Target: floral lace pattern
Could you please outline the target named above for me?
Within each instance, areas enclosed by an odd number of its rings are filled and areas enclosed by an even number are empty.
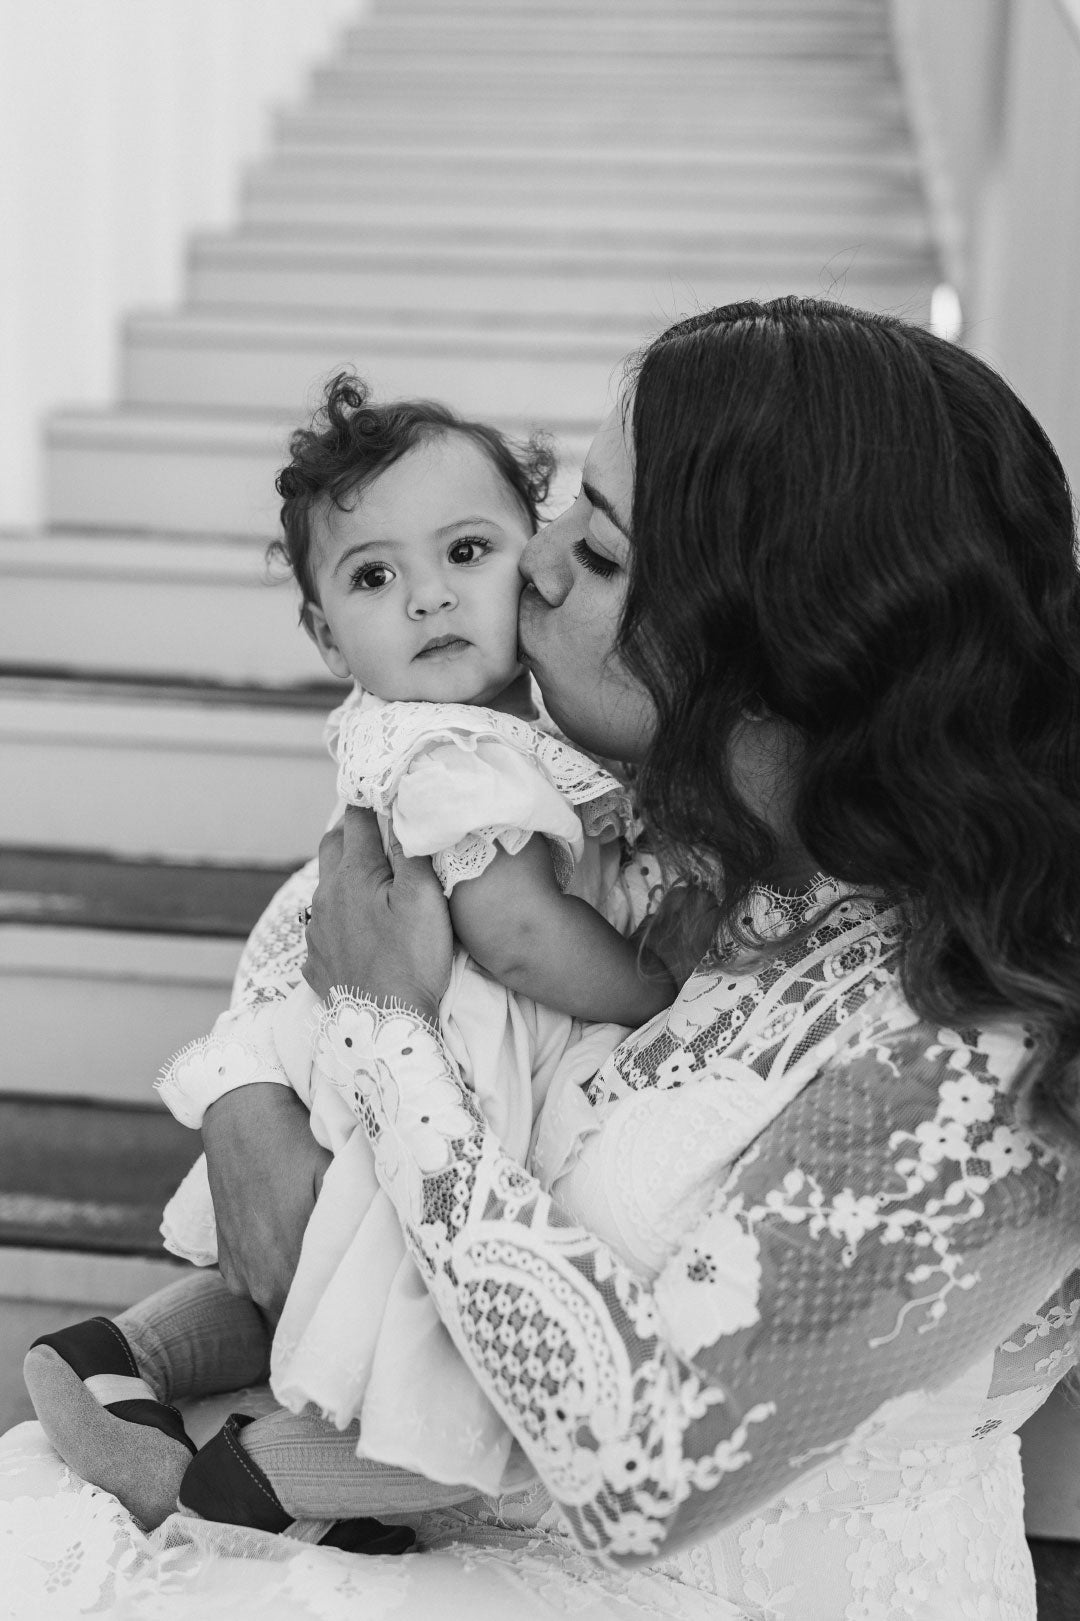
[[[418,1523],[424,1555],[396,1561],[355,1560],[279,1538],[172,1519],[149,1544],[110,1498],[72,1479],[32,1425],[0,1441],[0,1522],[7,1593],[19,1614],[139,1616],[393,1617],[480,1621],[672,1615],[699,1621],[1034,1621],[1034,1583],[1023,1540],[1016,1429],[1075,1358],[1080,1302],[1077,1177],[1021,1128],[1013,1097],[1031,1037],[1018,1025],[939,1031],[918,1021],[896,988],[894,921],[870,902],[822,916],[819,906],[783,921],[819,925],[760,969],[707,959],[664,1020],[626,1046],[585,1108],[598,1202],[565,1203],[502,1153],[480,1121],[435,1033],[413,1015],[339,997],[322,1020],[324,1059],[375,1144],[381,1174],[451,1333],[546,1481],[547,1490],[425,1514]],[[607,1201],[631,1139],[630,1174],[642,1222],[655,1200],[663,1242],[642,1249],[635,1226],[609,1233]],[[664,1165],[656,1185],[640,1169],[654,1157]]]
[[[277,892],[261,916],[243,948],[235,974],[230,1007],[254,1007],[282,1000],[300,981],[307,952],[305,930],[300,916],[310,904],[318,881],[318,860],[316,856],[289,878]]]
[[[341,997],[327,1009],[321,1039],[339,1084],[374,1142],[379,1172],[446,1323],[488,1394],[534,1462],[578,1545],[601,1561],[651,1561],[710,1531],[727,1571],[717,1588],[756,1616],[1032,1616],[1030,1575],[1020,1533],[1014,1429],[1072,1354],[1076,1308],[1058,1293],[1077,1262],[1078,1175],[1025,1132],[1016,1115],[1015,1086],[1033,1038],[1015,1023],[952,1032],[923,1024],[902,1000],[895,976],[898,922],[871,902],[846,901],[835,889],[808,902],[802,941],[748,974],[708,958],[670,1011],[619,1050],[593,1092],[599,1114],[644,1088],[686,1097],[736,1061],[738,1083],[776,1091],[735,1161],[716,1173],[697,1217],[664,1256],[628,1258],[599,1215],[587,1227],[502,1151],[476,1116],[436,1035],[412,1014]],[[995,1364],[1052,1336],[1059,1362],[1028,1355],[1011,1406],[996,1389]],[[443,1151],[416,1156],[410,1119],[430,1106],[447,1114]],[[845,1593],[841,1608],[812,1610],[805,1581],[820,1573]],[[779,1574],[803,1568],[790,1595]],[[782,1084],[802,1065],[809,1068],[797,1089]]]
[[[583,849],[583,836],[612,840],[631,837],[633,815],[629,795],[619,782],[587,756],[533,723],[478,706],[381,700],[366,694],[336,712],[332,733],[339,765],[338,792],[344,801],[393,817],[395,830],[407,854],[428,854],[447,895],[458,882],[480,876],[502,846],[510,855],[518,853],[534,832],[542,832],[550,844],[560,887],[568,887]]]

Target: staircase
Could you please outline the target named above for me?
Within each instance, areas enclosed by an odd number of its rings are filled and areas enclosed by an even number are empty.
[[[0,537],[4,622],[0,701],[0,765],[9,788],[0,805],[0,1093],[7,1147],[0,1174],[0,1293],[102,1300],[133,1295],[160,1271],[152,1213],[199,1145],[155,1108],[149,1081],[174,1048],[206,1028],[225,1001],[241,940],[282,876],[314,851],[332,799],[333,770],[320,745],[322,718],[339,695],[296,625],[292,588],[266,584],[262,552],[276,529],[273,482],[290,428],[306,417],[328,372],[352,363],[382,396],[424,393],[523,433],[535,425],[555,431],[564,460],[556,500],[568,495],[623,358],[677,315],[734,298],[800,291],[926,320],[937,267],[880,0],[383,0],[365,13],[314,77],[304,103],[279,114],[271,151],[246,178],[236,229],[191,241],[182,308],[132,313],[122,331],[120,396],[111,410],[59,412],[45,426],[48,513],[44,533]],[[87,1182],[47,1147],[63,1134],[84,1142],[97,1174]],[[131,1156],[155,1169],[133,1192]]]

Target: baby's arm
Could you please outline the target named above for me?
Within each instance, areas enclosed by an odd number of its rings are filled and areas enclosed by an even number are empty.
[[[635,1027],[671,1003],[677,989],[664,964],[650,951],[627,940],[584,900],[560,892],[548,844],[541,835],[536,835],[513,857],[501,848],[479,877],[456,883],[449,901],[456,936],[472,957],[501,983],[548,1006],[584,1019],[614,1022]]]

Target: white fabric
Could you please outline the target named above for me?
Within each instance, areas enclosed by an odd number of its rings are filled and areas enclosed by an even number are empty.
[[[437,1173],[420,1170],[397,1098],[453,1085],[453,1067],[417,1019],[342,997],[327,1013],[319,1051],[375,1137],[377,1165],[451,1330],[557,1501],[550,1519],[603,1559],[630,1562],[695,1538],[699,1580],[752,1621],[969,1617],[987,1621],[1033,1621],[1035,1588],[1023,1534],[1016,1430],[1075,1359],[1080,1290],[1080,1170],[1039,1145],[1017,1122],[1014,1085],[1031,1047],[1026,1030],[1007,1023],[957,1032],[921,1025],[898,991],[898,921],[825,881],[807,900],[803,921],[830,906],[819,929],[764,966],[707,958],[671,1009],[619,1047],[583,1098],[553,1082],[536,1141],[539,1183],[508,1162],[477,1120],[471,1141],[446,1141]],[[499,1333],[506,1320],[539,1326],[542,1359],[534,1335]]]
[[[1034,1584],[1025,1546],[1015,1429],[1075,1361],[1080,1299],[1077,1169],[1042,1150],[1017,1123],[1012,1097],[1026,1037],[1016,1025],[950,1032],[920,1024],[897,992],[895,920],[842,900],[843,909],[759,972],[707,958],[670,1011],[621,1046],[582,1098],[555,1080],[538,1124],[536,1152],[560,1207],[475,1124],[479,1159],[458,1160],[447,1143],[442,1174],[388,1177],[413,1246],[434,1265],[440,1310],[563,1508],[540,1490],[418,1517],[424,1553],[395,1561],[361,1559],[175,1518],[146,1540],[110,1497],[72,1479],[31,1425],[0,1441],[0,1540],[10,1614],[46,1618],[96,1612],[119,1616],[426,1621],[663,1616],[710,1621],[1035,1621]],[[343,1000],[329,1014],[322,1040],[345,1094],[363,1105],[407,1170],[411,1132],[392,1102],[391,1078],[413,1066],[412,1086],[454,1084],[454,1066],[427,1030]],[[569,1537],[603,1478],[623,1488],[596,1516],[618,1569],[578,1553]],[[484,1340],[483,1290],[497,1323],[519,1316],[538,1336]],[[532,1358],[572,1360],[546,1396]],[[659,1529],[661,1553],[637,1568],[616,1547],[650,1547]],[[288,946],[285,916],[271,911],[262,933]],[[558,1420],[581,1380],[577,1429]],[[263,948],[254,945],[240,983],[250,991]],[[838,896],[825,885],[807,900],[806,916]],[[688,1485],[656,1497],[649,1488],[667,1477]]]
[[[315,1139],[335,1154],[308,1227],[297,1271],[274,1338],[270,1385],[281,1403],[297,1413],[311,1403],[341,1429],[359,1417],[362,1455],[489,1494],[519,1482],[520,1472],[508,1471],[512,1438],[455,1348],[405,1247],[399,1220],[375,1179],[370,1149],[345,1101],[312,1061],[319,1004],[302,981],[281,999],[223,1014],[210,1037],[183,1049],[158,1083],[162,1096],[178,1117],[190,1121],[216,1088],[269,1078],[292,1086],[308,1107]],[[624,838],[632,824],[628,797],[616,780],[591,760],[525,722],[471,706],[384,702],[367,695],[338,711],[334,728],[343,796],[390,819],[407,853],[432,855],[446,890],[484,870],[499,844],[513,853],[538,831],[559,851],[563,881],[624,931],[644,916],[658,873],[640,859],[626,867]],[[621,1026],[582,1023],[507,991],[458,950],[440,1012],[442,1036],[490,1126],[514,1160],[525,1161],[537,1109],[562,1057],[575,1049],[577,1072],[587,1080],[626,1032]],[[169,1249],[203,1266],[216,1258],[214,1220],[204,1162],[199,1161],[166,1208],[162,1229]]]
[[[86,1377],[83,1382],[89,1391],[101,1405],[106,1406],[112,1403],[137,1399],[157,1401],[154,1391],[140,1378],[127,1375],[102,1374]]]

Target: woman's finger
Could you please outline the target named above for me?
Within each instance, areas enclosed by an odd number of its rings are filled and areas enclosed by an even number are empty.
[[[325,833],[320,841],[318,853],[320,882],[325,882],[338,870],[343,854],[343,822],[339,821]]]
[[[361,874],[374,878],[386,874],[388,864],[384,854],[377,816],[373,811],[351,806],[346,809],[342,824],[343,858],[348,860],[350,866]]]

